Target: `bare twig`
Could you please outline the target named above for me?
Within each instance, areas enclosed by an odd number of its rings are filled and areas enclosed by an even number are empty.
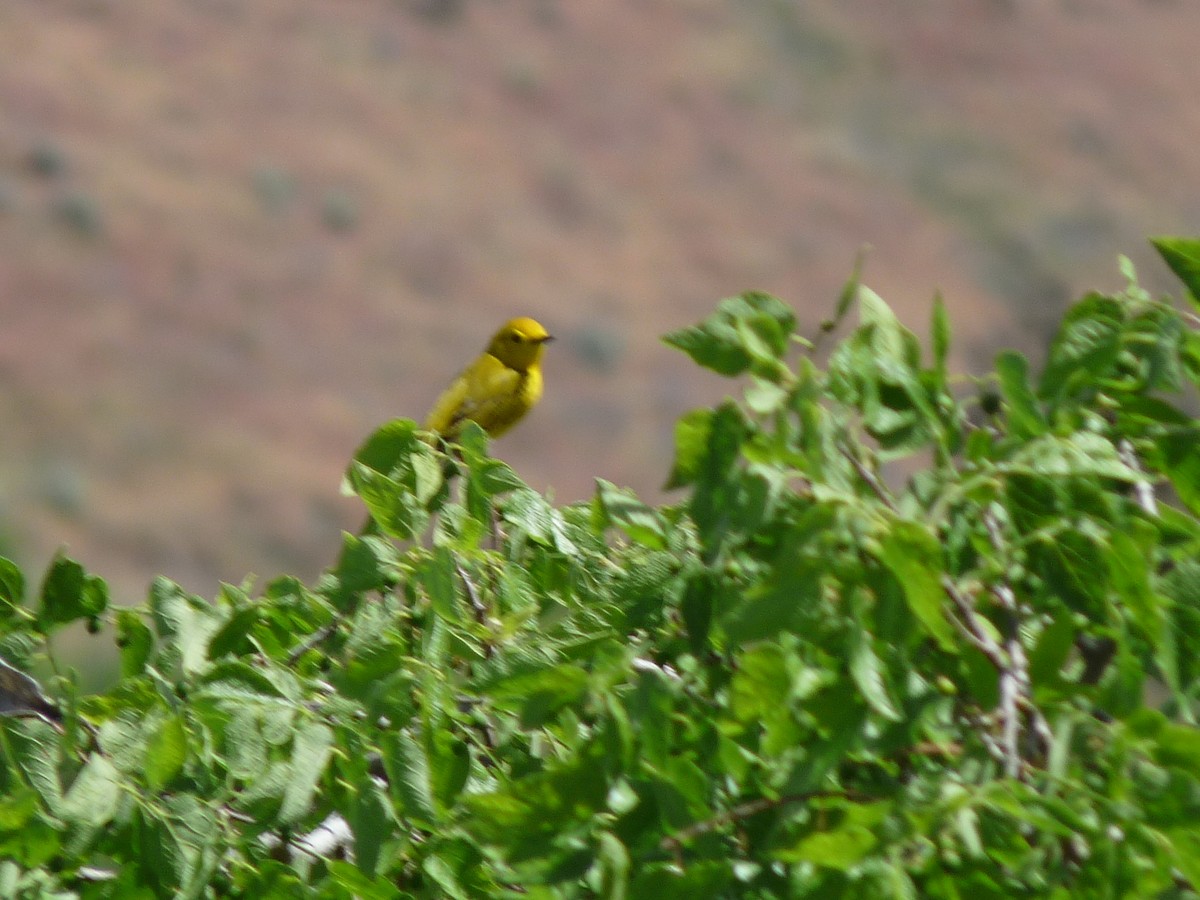
[[[943,589],[953,601],[963,620],[951,619],[959,625],[967,639],[988,658],[990,662],[999,669],[1007,667],[1009,663],[1003,648],[991,635],[971,600],[948,575],[943,574],[941,581]]]
[[[839,446],[840,451],[855,469],[860,478],[869,486],[883,504],[893,513],[898,513],[899,511],[894,499],[886,487],[848,447]]]
[[[288,666],[293,666],[309,651],[325,641],[336,632],[338,625],[338,619],[336,618],[329,623],[316,631],[306,640],[297,646],[288,656],[286,661]]]
[[[711,832],[725,825],[751,817],[765,811],[814,799],[831,798],[847,799],[856,802],[862,802],[872,799],[855,791],[847,790],[822,790],[786,795],[776,798],[760,798],[743,803],[723,812],[691,825],[661,839],[660,848],[673,851],[678,855],[681,851],[683,843],[700,836]]]
[[[488,610],[485,604],[481,601],[477,590],[473,582],[456,556],[454,562],[455,569],[463,583],[464,588],[477,620],[481,624],[485,624]]]
[[[1020,619],[1022,611],[1012,588],[1005,580],[989,588],[1006,615],[1004,646],[1010,665],[1000,670],[1000,685],[1002,724],[1006,752],[1009,760],[1007,770],[1010,777],[1016,777],[1020,770],[1019,751],[1020,709],[1027,710],[1031,727],[1043,751],[1048,753],[1052,742],[1052,733],[1042,714],[1032,702],[1032,684],[1029,672],[1029,663],[1020,636]],[[999,523],[991,509],[984,512],[983,520],[991,543],[999,558],[1004,555],[1004,545]]]

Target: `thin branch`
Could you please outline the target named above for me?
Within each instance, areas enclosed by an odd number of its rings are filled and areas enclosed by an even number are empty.
[[[893,513],[899,513],[898,506],[885,485],[858,459],[856,455],[843,445],[839,445],[839,450],[852,465],[861,479],[869,486],[883,504]]]
[[[1009,661],[1002,647],[991,635],[970,599],[955,583],[947,573],[940,578],[943,589],[954,603],[966,624],[958,623],[966,629],[965,636],[1001,671],[1009,665]]]
[[[716,830],[725,825],[751,817],[765,811],[814,799],[829,798],[847,799],[856,802],[863,802],[873,799],[853,790],[823,790],[786,795],[776,798],[760,798],[743,803],[707,819],[693,824],[661,839],[659,848],[679,853],[684,842]]]
[[[482,603],[477,590],[473,582],[459,560],[455,556],[454,565],[456,571],[463,583],[465,591],[475,613],[477,621],[481,624],[485,624],[488,611],[486,605]]]
[[[288,666],[294,666],[306,653],[325,641],[335,633],[339,624],[336,618],[329,623],[316,631],[306,640],[297,646],[288,656],[286,661]]]
[[[1022,708],[1027,711],[1031,726],[1044,751],[1048,753],[1051,746],[1052,733],[1042,714],[1032,702],[1032,683],[1029,673],[1029,664],[1020,635],[1021,608],[1014,592],[1008,582],[1002,581],[989,588],[1006,615],[1005,651],[1012,665],[1001,670],[1000,690],[1005,746],[1009,757],[1008,774],[1012,777],[1019,775],[1019,747],[1020,713]],[[984,512],[983,521],[993,548],[999,558],[1004,556],[1004,543],[999,524],[993,511],[989,509]]]
[[[1138,474],[1139,478],[1133,483],[1133,491],[1134,497],[1140,507],[1151,517],[1158,517],[1157,503],[1152,483],[1145,475],[1131,441],[1127,438],[1122,438],[1118,443],[1117,447],[1119,457],[1124,464]]]

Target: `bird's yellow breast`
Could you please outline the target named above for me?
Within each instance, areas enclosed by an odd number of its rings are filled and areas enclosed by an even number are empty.
[[[501,436],[517,423],[541,398],[543,391],[543,379],[540,367],[536,364],[523,371],[510,368],[489,353],[485,353],[462,372],[436,402],[424,426],[448,439],[455,439],[464,421],[473,420],[493,437]]]

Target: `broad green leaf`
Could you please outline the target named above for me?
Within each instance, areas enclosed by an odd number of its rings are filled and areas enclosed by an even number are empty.
[[[265,611],[263,605],[256,603],[249,603],[234,612],[217,630],[209,642],[208,656],[211,660],[234,654],[247,647],[246,639],[255,625],[262,619]]]
[[[0,623],[11,619],[22,606],[25,592],[25,581],[23,573],[17,565],[9,559],[0,557]]]
[[[1092,293],[1069,310],[1052,342],[1047,363],[1043,371],[1038,390],[1040,396],[1047,399],[1064,397],[1078,390],[1093,392],[1098,381],[1111,375],[1111,369],[1121,350],[1121,334],[1125,313],[1116,299]]]
[[[1115,531],[1110,535],[1107,557],[1111,582],[1122,602],[1129,610],[1145,636],[1154,646],[1161,644],[1166,623],[1166,610],[1161,598],[1154,593],[1151,584],[1151,578],[1154,562],[1148,548],[1141,547],[1127,532]]]
[[[445,732],[440,732],[432,738],[436,753],[430,758],[433,765],[431,775],[433,792],[442,809],[448,809],[452,807],[466,784],[470,773],[472,762],[470,748],[465,742]]]
[[[746,591],[743,599],[729,605],[721,620],[728,639],[734,645],[751,641],[771,638],[782,632],[795,630],[808,620],[820,603],[820,576],[811,560],[795,559],[792,564],[780,567],[766,580],[757,587]]]
[[[730,709],[740,722],[753,722],[769,716],[787,702],[791,684],[784,651],[777,643],[763,643],[745,652],[738,658],[730,695]]]
[[[419,827],[426,827],[436,822],[437,818],[429,759],[425,749],[407,730],[398,730],[385,737],[381,748],[392,794],[405,818]]]
[[[878,839],[869,828],[848,820],[841,826],[828,831],[817,831],[808,835],[791,848],[775,851],[775,857],[787,862],[807,862],[819,867],[826,867],[844,871],[850,869],[864,859],[878,843]]]
[[[1006,402],[1009,425],[1015,435],[1025,438],[1033,437],[1045,432],[1047,427],[1028,379],[1028,362],[1024,356],[1012,351],[1004,351],[996,358],[995,367],[1003,396]]]
[[[698,364],[728,376],[740,374],[755,364],[777,364],[786,352],[795,326],[794,313],[778,299],[763,293],[750,292],[721,301],[716,312],[702,323],[667,334],[663,339],[665,343],[687,353]]]
[[[116,814],[121,791],[120,776],[113,764],[104,756],[96,754],[90,757],[66,793],[58,812],[68,823],[87,828],[99,827],[109,823]]]
[[[1046,434],[1029,441],[1009,461],[1001,466],[1002,470],[1042,476],[1113,479],[1124,482],[1135,482],[1142,477],[1124,463],[1112,443],[1102,435],[1092,432],[1077,432],[1064,437]]]
[[[882,664],[872,645],[871,636],[861,627],[856,625],[849,630],[849,642],[848,650],[850,674],[869,706],[879,715],[891,721],[899,721],[901,716],[890,695],[883,676]]]
[[[530,669],[520,669],[497,678],[486,680],[475,686],[479,693],[506,707],[520,710],[522,721],[529,727],[535,727],[547,720],[564,707],[575,705],[585,694],[591,681],[586,670],[575,664],[563,663],[554,665],[544,665]]]
[[[499,507],[501,518],[527,538],[543,546],[563,550],[562,542],[565,538],[556,520],[557,513],[541,495],[529,488],[515,489],[506,496]]]
[[[1029,671],[1031,680],[1035,688],[1056,684],[1061,678],[1061,671],[1073,647],[1076,633],[1076,629],[1071,615],[1062,611],[1055,619],[1043,629],[1029,655]]]
[[[363,875],[369,878],[374,877],[378,869],[383,843],[393,835],[396,824],[382,787],[367,774],[365,769],[356,781],[354,805],[348,820],[354,835],[355,860]]]
[[[399,558],[395,547],[390,540],[373,535],[359,536],[343,533],[341,553],[335,567],[322,583],[322,591],[338,609],[344,611],[356,602],[360,594],[372,591],[380,591],[399,579]]]
[[[1189,773],[1193,778],[1200,769],[1200,729],[1192,726],[1167,722],[1156,735],[1155,758],[1164,765],[1177,767]]]
[[[285,824],[292,824],[300,820],[311,806],[319,783],[332,753],[333,731],[322,722],[307,722],[300,727],[295,736],[291,757],[290,773],[279,814],[280,821]]]
[[[944,567],[940,543],[928,529],[914,522],[896,521],[880,541],[880,559],[893,573],[903,589],[907,604],[926,632],[945,651],[956,652],[954,633],[944,609],[946,598],[941,582]]]
[[[413,494],[407,491],[399,480],[375,471],[358,462],[353,462],[347,474],[348,483],[368,508],[371,517],[388,535],[401,540],[411,539],[424,530],[428,522],[428,513]]]
[[[671,490],[693,484],[698,477],[704,460],[714,413],[708,409],[696,409],[682,416],[675,424],[675,457],[672,469],[664,489]]]
[[[400,467],[409,454],[416,450],[418,444],[424,444],[418,437],[419,428],[416,422],[402,418],[389,421],[375,430],[357,450],[353,458],[355,462],[369,469],[382,474],[390,474]]]
[[[1151,239],[1151,243],[1166,263],[1187,288],[1189,298],[1194,305],[1200,306],[1200,238],[1190,238],[1162,236]]]
[[[40,719],[31,719],[15,721],[8,725],[6,720],[0,719],[0,733],[3,737],[6,762],[19,772],[19,778],[37,792],[43,805],[54,815],[59,815],[63,800],[63,791],[57,766],[59,732],[50,724]]]
[[[1171,484],[1192,513],[1200,516],[1200,428],[1194,427],[1174,429],[1161,437],[1158,442],[1157,449]]]
[[[193,673],[203,670],[208,664],[208,642],[221,624],[217,614],[211,605],[197,597],[186,594],[179,586],[165,578],[159,577],[152,583],[149,599],[149,606],[159,637],[170,639],[177,644],[181,655],[180,659],[184,672]]]
[[[1174,867],[1178,868],[1191,885],[1200,884],[1200,835],[1192,822],[1184,826],[1167,829],[1163,832],[1170,841],[1174,852],[1171,860]]]
[[[162,790],[180,773],[186,760],[188,737],[182,721],[178,716],[172,715],[162,720],[146,744],[144,771],[147,783],[153,791]]]
[[[99,577],[87,574],[79,563],[65,557],[59,553],[52,561],[42,585],[38,619],[43,630],[83,618],[95,618],[102,614],[108,607],[108,589],[106,583]]]
[[[610,523],[620,528],[632,539],[655,550],[661,550],[667,548],[667,526],[661,515],[654,509],[641,502],[630,490],[622,489],[603,479],[596,479],[596,499]]]
[[[597,854],[601,875],[601,895],[610,900],[624,900],[628,895],[628,884],[631,867],[631,861],[628,848],[611,832],[603,831],[598,836],[599,849]]]
[[[458,577],[454,555],[447,547],[437,547],[432,555],[421,560],[414,573],[429,599],[431,607],[435,613],[448,621],[455,622],[460,621],[462,617],[459,609],[458,590]]]

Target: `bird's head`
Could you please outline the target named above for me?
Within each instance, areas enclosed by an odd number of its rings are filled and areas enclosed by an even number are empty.
[[[524,371],[540,362],[545,344],[553,338],[541,324],[532,318],[520,317],[508,321],[495,335],[488,346],[488,353],[497,358],[508,367],[520,371]]]

